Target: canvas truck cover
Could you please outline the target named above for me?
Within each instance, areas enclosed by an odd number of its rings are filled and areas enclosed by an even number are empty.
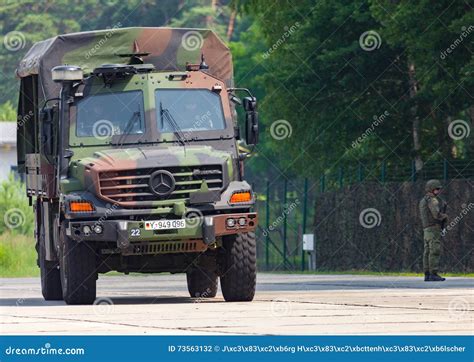
[[[86,75],[91,73],[93,69],[103,64],[129,64],[132,54],[141,53],[149,53],[142,56],[143,62],[153,64],[157,70],[184,71],[187,62],[192,63],[200,63],[201,52],[205,55],[205,60],[209,67],[208,73],[224,81],[227,86],[232,86],[233,80],[233,71],[231,54],[229,49],[218,37],[213,31],[204,29],[135,27],[131,28],[114,28],[106,30],[73,33],[59,36],[35,43],[22,60],[17,69],[17,75],[21,78],[33,75],[38,75],[39,88],[40,96],[44,99],[57,97],[61,85],[53,82],[51,78],[51,69],[57,65],[66,64],[80,66]]]

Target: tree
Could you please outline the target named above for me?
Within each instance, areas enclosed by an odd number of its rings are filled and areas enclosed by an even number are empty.
[[[446,136],[446,124],[440,124],[439,119],[454,119],[470,108],[469,95],[457,84],[473,84],[468,75],[472,70],[472,58],[463,51],[458,55],[464,59],[452,70],[446,65],[440,66],[433,72],[429,71],[439,54],[440,46],[430,38],[430,31],[422,35],[423,43],[416,39],[421,29],[412,24],[434,9],[426,0],[415,6],[403,1],[403,22],[391,24],[387,19],[392,18],[398,2],[388,1],[395,9],[388,8],[383,15],[376,1],[359,0],[351,1],[346,0],[290,3],[286,1],[259,1],[252,0],[234,2],[238,10],[253,14],[268,48],[265,59],[257,62],[264,70],[262,77],[266,94],[261,105],[268,132],[279,120],[286,120],[290,125],[291,136],[281,140],[265,134],[263,147],[273,150],[272,155],[284,153],[285,157],[278,158],[283,169],[290,169],[310,175],[318,175],[339,166],[380,162],[407,164],[416,157],[420,166],[421,160],[434,159],[449,155],[445,147],[438,150],[440,135]],[[448,24],[470,24],[460,5],[451,11]],[[433,18],[449,8],[448,1],[440,3],[428,18]],[[439,114],[433,120],[427,121],[433,111]],[[435,37],[443,38],[441,31],[435,31]]]
[[[458,118],[473,122],[468,110],[474,106],[472,91],[474,87],[473,73],[474,57],[472,37],[474,32],[474,11],[467,2],[455,2],[444,0],[434,2],[426,0],[416,2],[383,0],[371,0],[371,11],[374,16],[383,26],[381,33],[388,43],[403,49],[407,59],[407,64],[413,84],[416,84],[416,90],[410,97],[414,112],[414,123],[418,119],[418,132],[423,140],[423,148],[420,143],[418,152],[428,158],[439,152],[446,157],[461,157],[458,147],[447,131],[450,123]],[[418,148],[415,142],[414,149]]]

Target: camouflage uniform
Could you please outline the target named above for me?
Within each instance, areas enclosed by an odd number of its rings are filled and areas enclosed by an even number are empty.
[[[446,203],[439,196],[435,195],[433,191],[442,187],[440,182],[437,180],[431,180],[427,182],[425,189],[426,193],[420,202],[419,207],[424,234],[424,246],[423,265],[426,277],[425,280],[430,279],[430,275],[437,275],[439,267],[439,261],[441,249],[441,226],[443,221],[447,219],[447,215],[442,212],[446,207]]]

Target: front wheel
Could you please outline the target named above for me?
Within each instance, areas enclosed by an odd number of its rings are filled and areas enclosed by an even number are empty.
[[[206,270],[208,269],[193,268],[187,272],[187,284],[189,293],[192,298],[212,298],[216,296],[218,284],[217,275],[214,271]]]
[[[256,283],[256,242],[255,233],[249,231],[248,233],[226,236],[223,241],[224,259],[222,274],[220,277],[222,293],[226,301],[252,301],[255,295]]]
[[[46,258],[46,252],[45,245],[44,234],[41,234],[39,244],[38,257],[39,255],[39,263],[41,279],[41,288],[43,297],[46,301],[53,300],[63,300],[61,284],[59,267],[57,262],[47,261]]]
[[[77,242],[68,237],[65,232],[65,228],[61,226],[61,242],[60,269],[63,299],[68,304],[92,304],[96,298],[96,282],[97,278],[96,259],[96,254],[93,248],[85,242]]]

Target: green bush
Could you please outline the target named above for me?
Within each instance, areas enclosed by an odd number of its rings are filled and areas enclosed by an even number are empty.
[[[25,186],[22,182],[15,180],[13,174],[10,174],[8,179],[4,181],[0,184],[0,214],[2,218],[0,221],[0,235],[8,232],[13,235],[21,234],[31,236],[33,235],[34,227],[34,214],[32,209],[28,204],[28,199],[26,196]]]
[[[15,122],[17,119],[17,114],[16,110],[13,105],[10,101],[8,101],[0,105],[0,122]]]

